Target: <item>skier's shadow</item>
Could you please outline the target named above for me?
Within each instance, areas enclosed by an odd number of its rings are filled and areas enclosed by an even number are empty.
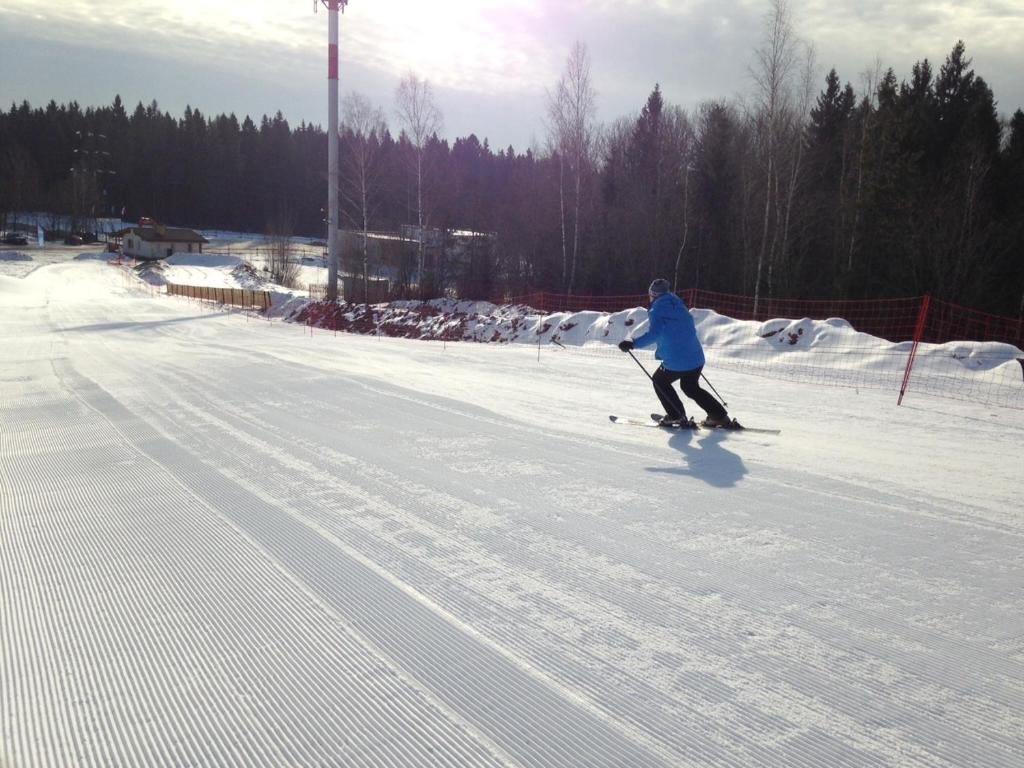
[[[748,471],[741,457],[725,448],[723,444],[730,437],[724,432],[698,433],[688,429],[675,431],[669,440],[669,446],[680,452],[687,459],[684,467],[647,467],[647,472],[690,476],[700,479],[715,487],[731,487],[737,485]]]

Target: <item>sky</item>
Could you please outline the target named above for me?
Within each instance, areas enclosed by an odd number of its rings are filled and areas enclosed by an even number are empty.
[[[546,95],[556,84],[575,40],[587,44],[601,122],[637,114],[657,82],[668,101],[690,110],[706,99],[747,97],[754,87],[749,69],[763,35],[769,0],[453,0],[428,4],[418,0],[352,0],[341,18],[341,94],[358,90],[382,108],[395,129],[394,90],[400,78],[411,71],[430,82],[444,119],[443,135],[450,139],[474,133],[498,149],[511,145],[520,151],[544,144]],[[78,101],[83,106],[109,104],[118,93],[129,107],[156,100],[163,109],[179,116],[187,104],[209,115],[232,112],[255,117],[280,111],[294,124],[304,121],[326,125],[326,10],[309,1],[125,0],[0,0],[0,28],[5,32],[0,54],[0,104]],[[1005,116],[1024,106],[1024,60],[1018,43],[1024,38],[1024,3],[1008,0],[964,2],[898,2],[888,0],[790,0],[797,34],[815,45],[819,84],[831,66],[857,89],[876,61],[907,79],[913,62],[926,58],[939,66],[959,38],[964,40],[975,70],[988,81]]]

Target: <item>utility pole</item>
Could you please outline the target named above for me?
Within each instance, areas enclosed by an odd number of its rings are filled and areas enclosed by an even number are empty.
[[[326,291],[326,300],[333,302],[337,300],[338,260],[339,178],[338,162],[339,148],[338,121],[338,69],[339,9],[342,13],[349,0],[320,0],[328,9],[329,16],[328,47],[328,206],[327,214],[328,226],[328,277]]]

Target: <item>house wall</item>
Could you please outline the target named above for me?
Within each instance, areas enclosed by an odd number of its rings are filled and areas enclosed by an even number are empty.
[[[142,241],[137,234],[129,233],[124,236],[122,243],[122,253],[126,256],[138,259],[150,260],[162,257],[154,254],[154,244]]]
[[[143,241],[138,235],[132,233],[124,236],[122,247],[122,251],[125,256],[143,260],[152,260],[163,259],[174,253],[202,253],[202,243],[184,243],[150,242]]]

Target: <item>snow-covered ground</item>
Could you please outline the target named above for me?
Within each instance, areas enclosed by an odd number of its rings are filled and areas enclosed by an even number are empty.
[[[818,386],[710,365],[707,372],[741,421],[783,434],[695,433],[612,425],[607,414],[647,415],[657,404],[636,364],[609,345],[464,344],[326,333],[156,294],[132,272],[74,251],[0,263],[0,765],[6,766],[638,766],[1018,766],[1024,763],[1024,518],[1020,503],[1024,412],[919,396],[897,409],[893,392]]]

